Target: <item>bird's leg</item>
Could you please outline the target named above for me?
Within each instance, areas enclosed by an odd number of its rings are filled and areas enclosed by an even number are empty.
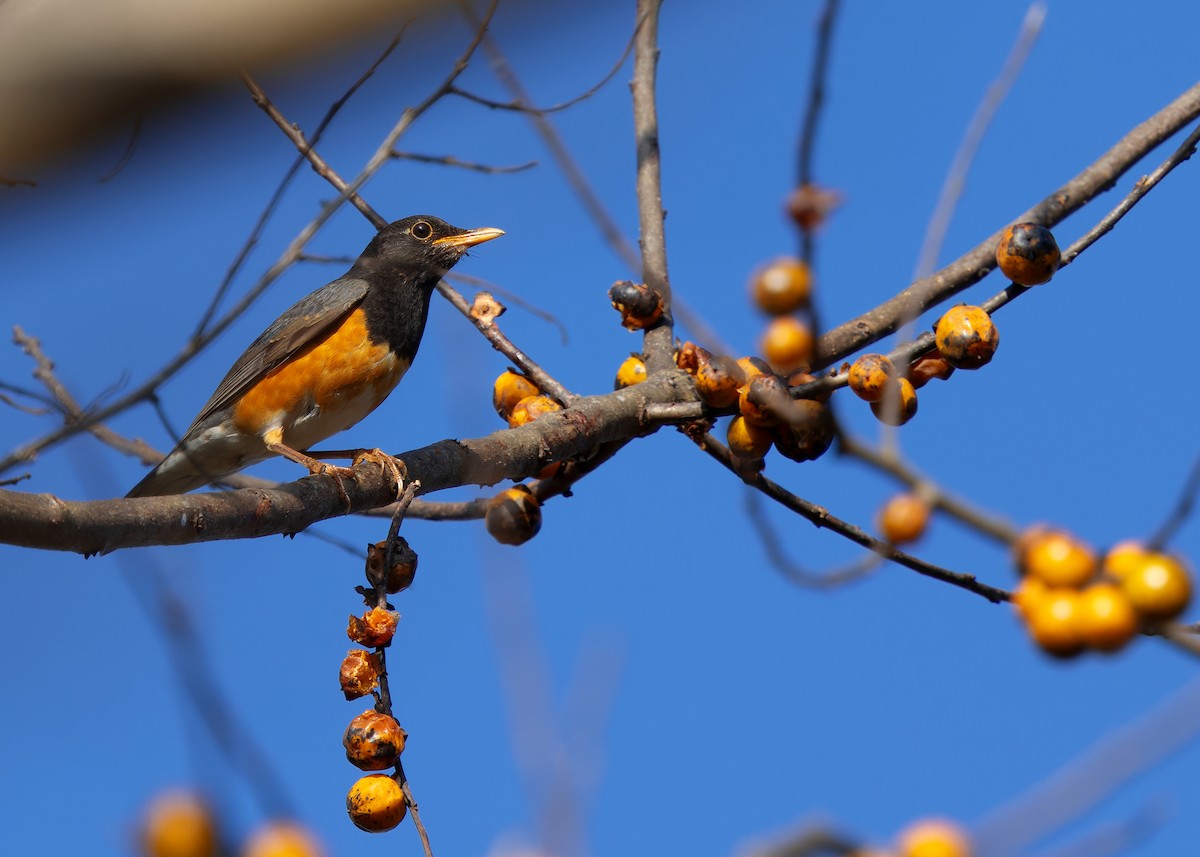
[[[272,437],[275,432],[270,432],[265,438],[267,450],[284,457],[307,468],[312,475],[329,475],[333,477],[338,487],[339,492],[346,504],[348,510],[352,508],[352,503],[342,481],[343,476],[353,476],[352,468],[340,467],[322,462],[313,457],[288,446],[281,441]],[[278,435],[282,435],[281,430]]]

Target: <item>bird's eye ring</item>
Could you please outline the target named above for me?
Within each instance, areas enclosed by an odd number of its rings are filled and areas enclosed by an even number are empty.
[[[411,228],[411,234],[416,238],[420,240],[428,240],[433,234],[433,228],[428,222],[422,220],[414,224]]]

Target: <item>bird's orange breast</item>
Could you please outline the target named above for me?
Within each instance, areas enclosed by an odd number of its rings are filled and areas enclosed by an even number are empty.
[[[282,429],[284,442],[296,449],[305,449],[355,424],[378,406],[394,388],[407,370],[410,362],[394,353],[386,343],[377,343],[370,339],[362,309],[356,309],[328,336],[291,357],[247,391],[234,409],[233,420],[238,431],[262,436],[275,429]]]

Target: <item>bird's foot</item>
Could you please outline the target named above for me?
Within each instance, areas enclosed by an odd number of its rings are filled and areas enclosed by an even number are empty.
[[[406,464],[402,460],[383,452],[380,448],[358,450],[352,459],[355,466],[367,462],[378,465],[381,474],[390,474],[395,484],[397,500],[404,492],[404,482],[408,475]]]

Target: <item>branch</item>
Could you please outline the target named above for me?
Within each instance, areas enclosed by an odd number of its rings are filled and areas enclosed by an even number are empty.
[[[637,160],[636,186],[639,215],[643,281],[661,296],[664,310],[660,324],[647,330],[644,337],[647,370],[652,373],[674,369],[674,340],[671,316],[671,294],[668,274],[661,186],[661,168],[655,86],[659,51],[657,42],[658,20],[661,0],[637,0],[637,14],[640,25],[635,36],[635,63],[632,90]]]
[[[979,281],[995,267],[994,250],[1001,234],[997,231],[967,253],[929,277],[919,279],[897,295],[875,308],[823,334],[819,340],[816,353],[820,355],[815,369],[825,368],[890,334],[907,318],[912,318]],[[1200,115],[1200,84],[1196,84],[1156,114],[1132,130],[1107,152],[1073,179],[1019,216],[1014,221],[1031,221],[1052,227],[1081,208],[1102,192],[1111,188],[1118,178],[1149,152]]]
[[[94,554],[127,548],[297,533],[318,521],[388,505],[396,499],[395,479],[367,463],[356,468],[353,480],[315,475],[271,490],[253,489],[216,493],[69,503],[51,495],[0,491],[0,542],[20,546]],[[651,433],[663,424],[652,422],[647,413],[649,404],[694,401],[694,388],[673,373],[665,373],[611,394],[578,399],[570,408],[546,415],[522,427],[501,431],[477,440],[446,440],[396,456],[406,463],[410,480],[420,480],[423,494],[468,484],[491,485],[505,479],[519,480],[541,470],[548,463],[588,454],[609,444]]]
[[[981,596],[994,603],[1011,601],[1011,593],[979,582],[973,575],[956,572],[932,564],[897,549],[890,544],[872,536],[860,528],[831,514],[827,509],[793,494],[760,473],[747,474],[738,468],[727,448],[709,434],[699,441],[700,448],[749,485],[807,520],[815,526],[829,529],[885,558],[921,574],[961,588]]]

